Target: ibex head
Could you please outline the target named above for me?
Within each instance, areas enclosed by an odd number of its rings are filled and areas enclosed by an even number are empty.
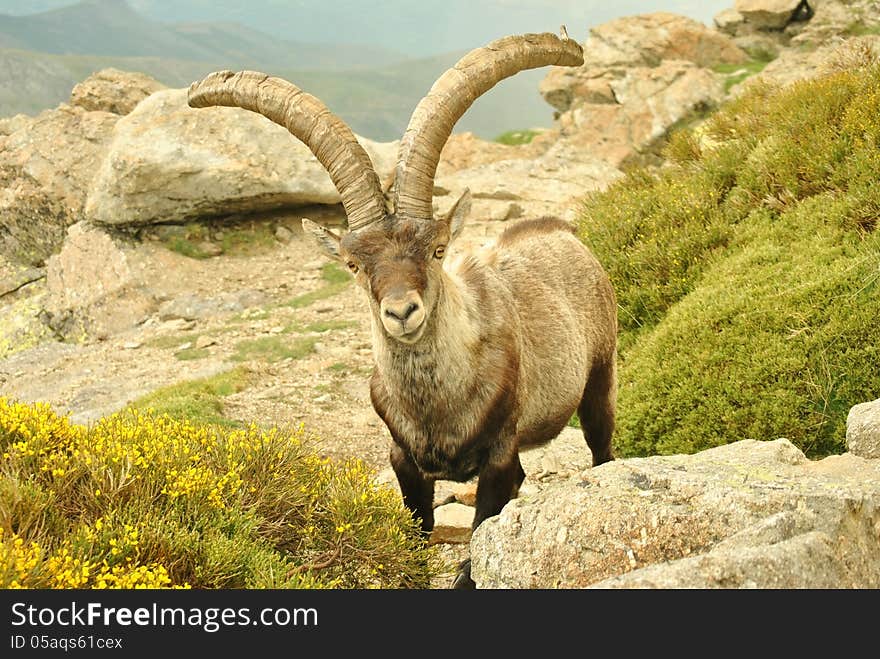
[[[422,337],[438,297],[438,282],[447,247],[457,235],[471,203],[467,191],[444,217],[435,217],[432,205],[434,178],[440,154],[456,122],[479,96],[503,79],[522,70],[550,65],[578,66],[584,62],[581,45],[567,37],[563,27],[562,38],[550,33],[505,37],[468,53],[440,77],[415,109],[400,144],[390,212],[372,163],[348,126],[329,111],[322,102],[288,82],[255,72],[217,72],[190,86],[189,103],[193,108],[216,105],[235,106],[255,111],[284,126],[307,145],[327,170],[340,195],[348,220],[349,233],[342,237],[304,218],[303,227],[315,236],[326,252],[346,264],[360,286],[368,292],[374,315],[391,338],[411,344]]]

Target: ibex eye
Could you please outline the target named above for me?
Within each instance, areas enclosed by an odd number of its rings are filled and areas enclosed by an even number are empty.
[[[441,246],[437,247],[434,253],[434,257],[437,259],[442,259],[445,253],[445,246]]]
[[[351,261],[347,263],[347,266],[352,273],[353,274],[357,274],[359,270],[359,266],[355,263]]]

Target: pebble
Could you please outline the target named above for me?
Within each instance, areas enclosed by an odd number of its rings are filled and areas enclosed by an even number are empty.
[[[329,393],[316,397],[313,402],[320,403],[327,403],[331,402],[332,398],[332,397]]]
[[[195,342],[195,348],[200,349],[206,348],[213,345],[217,343],[215,339],[208,336],[203,336],[198,337]]]
[[[450,503],[437,507],[434,511],[435,523],[430,540],[430,544],[446,543],[455,544],[466,543],[470,541],[472,524],[475,512],[474,508],[458,503]]]
[[[290,242],[293,237],[293,233],[286,227],[280,224],[276,229],[274,234],[276,239],[280,242],[286,244]]]
[[[131,350],[140,348],[143,345],[139,342],[135,341],[130,341],[132,342],[125,342],[122,347],[125,349],[127,349]]]

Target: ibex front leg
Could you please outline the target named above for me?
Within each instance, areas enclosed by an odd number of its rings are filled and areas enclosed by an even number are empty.
[[[397,477],[405,506],[420,520],[422,532],[426,537],[430,535],[434,525],[433,498],[435,481],[425,476],[412,459],[396,442],[392,447],[390,457],[391,464]]]
[[[520,462],[518,453],[514,447],[512,452],[506,452],[503,456],[491,455],[489,460],[482,468],[479,473],[476,500],[476,511],[472,526],[474,532],[485,519],[499,514],[504,506],[516,495],[525,475]],[[458,589],[472,589],[476,586],[470,575],[471,560],[467,559],[460,565],[458,573],[452,587]]]

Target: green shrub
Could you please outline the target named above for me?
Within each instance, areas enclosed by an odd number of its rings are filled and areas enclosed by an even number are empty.
[[[740,439],[786,436],[812,457],[844,451],[845,417],[851,405],[880,396],[880,236],[876,230],[880,207],[880,66],[874,65],[796,84],[782,91],[760,84],[713,115],[702,132],[674,135],[667,150],[673,164],[656,174],[637,170],[606,190],[585,199],[579,233],[607,269],[617,292],[620,314],[620,389],[616,448],[621,455],[690,452]]]
[[[257,429],[227,430],[130,410],[102,419],[90,428],[71,424],[44,405],[25,405],[0,398],[0,588],[119,588],[154,587],[232,588],[425,587],[439,565],[435,552],[428,549],[395,490],[376,484],[366,466],[355,460],[336,465],[307,451],[302,429],[291,432]]]

